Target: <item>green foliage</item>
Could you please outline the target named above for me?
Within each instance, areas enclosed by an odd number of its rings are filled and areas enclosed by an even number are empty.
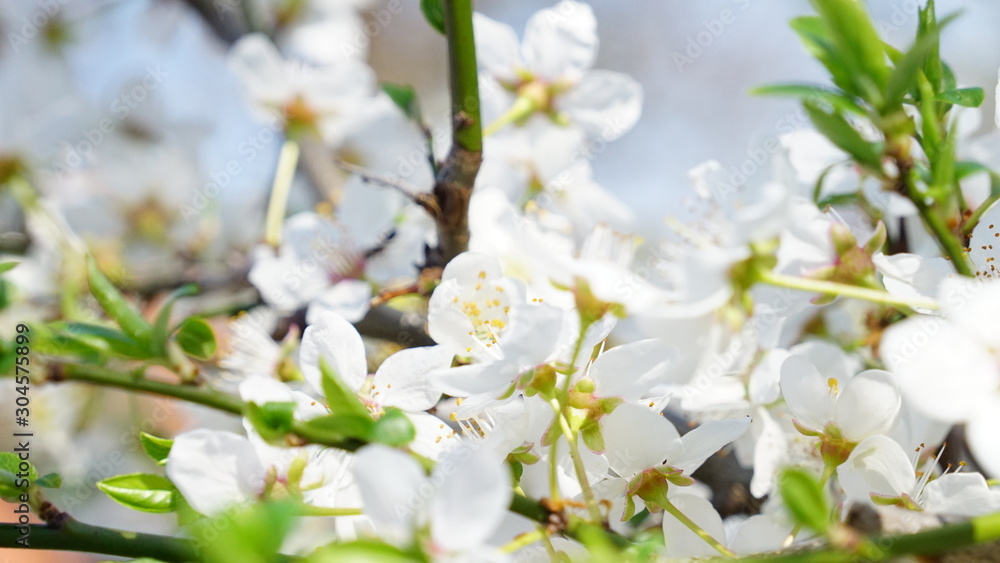
[[[56,473],[50,473],[38,478],[36,484],[40,487],[57,489],[61,487],[62,483],[62,478],[60,474]]]
[[[224,514],[225,522],[220,522],[218,518],[203,519],[189,527],[192,535],[201,548],[202,554],[206,563],[270,563],[276,560],[276,556],[285,538],[293,528],[298,510],[296,503],[289,501],[277,502],[269,501],[253,505],[246,510]]]
[[[354,541],[332,544],[320,548],[306,558],[305,563],[400,563],[428,561],[427,557],[415,549],[405,550],[384,543],[371,540],[358,540]]]
[[[295,402],[268,402],[261,405],[254,403],[247,403],[244,415],[251,423],[256,431],[267,441],[274,442],[281,440],[291,429],[294,423],[294,414],[296,406]]]
[[[333,414],[342,414],[359,416],[369,418],[368,410],[358,397],[355,390],[349,388],[325,359],[321,358],[320,363],[322,378],[322,388],[327,402],[326,405]]]
[[[445,34],[444,13],[443,0],[421,0],[420,7],[428,23],[441,34]]]
[[[797,524],[824,535],[830,527],[830,509],[827,497],[819,480],[806,470],[799,468],[787,468],[778,477],[778,486],[781,497],[789,513]]]
[[[173,444],[173,440],[158,437],[141,431],[139,435],[140,442],[145,452],[159,465],[164,465],[171,449]]]
[[[388,408],[385,412],[375,423],[371,431],[370,441],[381,443],[392,446],[404,446],[410,443],[416,436],[416,431],[412,423],[402,410],[394,408]]]
[[[112,477],[96,483],[97,487],[115,501],[125,506],[139,511],[155,513],[166,513],[176,510],[180,493],[172,483],[165,477],[153,474],[135,473]]]
[[[217,343],[213,330],[205,320],[198,317],[189,317],[180,324],[174,337],[177,343],[186,354],[201,360],[208,360],[214,355],[217,349]]]
[[[410,120],[418,122],[422,119],[422,115],[415,90],[411,86],[386,82],[381,84],[382,89]]]
[[[24,493],[26,489],[23,485],[34,485],[37,480],[37,472],[30,462],[21,460],[17,454],[10,452],[0,452],[0,499],[9,502],[15,502],[20,494]],[[27,469],[22,472],[20,468],[22,463],[27,464]]]
[[[148,348],[153,332],[153,328],[142,316],[125,298],[104,274],[99,269],[94,259],[88,256],[87,261],[89,286],[91,292],[107,315],[118,323],[118,324],[126,334],[140,345]]]

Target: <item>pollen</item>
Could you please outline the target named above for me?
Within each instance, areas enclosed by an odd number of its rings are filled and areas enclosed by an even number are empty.
[[[455,412],[452,412],[449,416],[450,420],[458,422],[457,421],[457,416]]]
[[[839,393],[839,384],[836,378],[832,377],[828,379],[827,383],[830,393],[835,396]]]
[[[486,273],[485,271],[480,271],[478,275],[479,279],[485,279],[487,274]]]

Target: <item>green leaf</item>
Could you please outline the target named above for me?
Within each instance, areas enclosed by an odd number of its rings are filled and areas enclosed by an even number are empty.
[[[327,416],[310,419],[301,424],[305,430],[319,438],[330,441],[343,441],[353,439],[369,441],[373,431],[375,423],[368,415],[346,414],[333,414]]]
[[[852,77],[837,52],[829,32],[821,19],[814,16],[804,16],[793,19],[790,24],[792,28],[799,36],[808,53],[818,60],[828,71],[831,75],[833,83],[852,94],[859,94],[854,88]]]
[[[198,317],[189,317],[181,323],[174,338],[184,352],[193,357],[202,360],[208,360],[214,355],[217,349],[217,345],[214,333],[209,325],[205,320]]]
[[[287,434],[294,424],[294,414],[296,406],[295,402],[269,402],[262,405],[254,403],[247,403],[245,409],[245,416],[264,439],[270,442],[281,439]]]
[[[937,95],[937,100],[965,107],[976,108],[981,106],[985,99],[985,94],[982,88],[976,87],[966,88],[950,90]]]
[[[62,478],[60,474],[56,473],[49,473],[39,478],[35,483],[40,487],[57,489],[61,487],[62,483]]]
[[[936,32],[922,36],[908,52],[896,64],[890,76],[886,91],[883,109],[888,109],[900,104],[907,93],[916,87],[917,74],[922,70],[928,57],[937,46],[938,36]]]
[[[384,413],[374,424],[371,434],[371,441],[393,446],[403,446],[409,444],[416,437],[416,431],[412,423],[406,415],[400,410],[396,408],[387,408]]]
[[[987,167],[980,163],[972,161],[960,161],[955,163],[956,180],[961,180],[976,174],[983,173],[989,174],[992,171]]]
[[[121,504],[135,510],[154,513],[166,513],[175,510],[180,493],[167,478],[155,474],[135,473],[112,477],[96,483],[97,487],[111,498]]]
[[[20,262],[9,261],[11,262],[4,262],[0,263],[0,275],[1,275],[11,270],[17,266]]]
[[[810,118],[819,132],[823,134],[834,144],[846,152],[859,162],[874,170],[881,170],[881,149],[880,144],[866,141],[854,127],[839,113],[828,113],[812,102],[806,101],[804,106]]]
[[[122,356],[132,358],[146,358],[150,357],[150,351],[133,338],[114,328],[86,323],[72,322],[53,323],[53,327],[59,330],[58,334],[67,339],[74,340],[94,349],[112,353]]]
[[[168,326],[171,313],[174,305],[177,300],[183,297],[194,295],[198,292],[198,288],[196,284],[186,284],[171,293],[164,301],[159,310],[154,328],[152,339],[152,343],[159,355],[164,355],[166,350],[167,341],[169,334]]]
[[[206,519],[192,525],[190,529],[195,540],[202,548],[202,555],[206,563],[270,563],[281,560],[276,556],[283,542],[294,526],[298,509],[293,501],[276,502],[270,501],[252,505],[249,509],[234,513],[227,513],[225,521],[221,525],[218,518]]]
[[[341,543],[330,544],[319,549],[306,558],[305,563],[411,563],[427,560],[418,552],[412,551],[405,551],[397,547],[373,540],[364,539]]]
[[[153,328],[124,297],[100,270],[92,257],[87,256],[88,276],[90,290],[108,316],[116,321],[125,333],[143,346],[149,346]]]
[[[421,113],[415,90],[411,86],[386,82],[381,85],[383,90],[411,121],[421,121]]]
[[[35,483],[37,479],[37,473],[30,461],[22,461],[17,454],[10,452],[0,452],[0,498],[8,502],[18,501],[18,496],[26,491],[27,487]],[[27,464],[26,471],[21,471],[21,463]]]
[[[812,0],[813,5],[823,21],[835,48],[838,57],[851,77],[856,89],[853,93],[861,95],[876,106],[881,105],[879,99],[888,79],[889,71],[886,61],[886,54],[878,34],[862,4],[856,0]]]
[[[162,438],[140,431],[139,438],[144,451],[159,465],[163,465],[165,463],[173,444],[173,440]]]
[[[790,97],[823,102],[839,110],[864,116],[868,113],[849,95],[837,89],[805,84],[786,83],[788,84],[778,84],[766,85],[755,88],[750,91],[750,95],[763,96]]]
[[[442,34],[446,34],[444,23],[444,17],[443,0],[421,0],[421,9],[426,19],[431,26]]]
[[[830,522],[829,518],[830,512],[829,504],[820,482],[807,470],[793,467],[782,471],[778,478],[778,485],[781,496],[790,514],[797,523],[821,534],[825,534],[829,528]]]
[[[322,386],[328,407],[333,414],[341,414],[354,415],[371,419],[367,409],[358,397],[355,390],[348,388],[325,358],[321,358],[319,363],[322,376]]]

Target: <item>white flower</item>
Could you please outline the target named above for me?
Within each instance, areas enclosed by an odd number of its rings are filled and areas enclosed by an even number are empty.
[[[490,81],[483,88],[484,105],[494,102],[509,108],[512,96],[504,95],[503,89],[522,99],[530,99],[534,110],[546,112],[555,117],[563,116],[581,127],[591,136],[601,136],[608,142],[630,130],[640,116],[642,103],[642,88],[636,81],[620,73],[592,69],[598,46],[595,18],[590,6],[569,0],[563,0],[554,7],[537,12],[527,23],[523,41],[520,45],[513,29],[480,14],[474,16],[477,53],[483,80]]]
[[[909,403],[927,416],[939,421],[951,423],[965,422],[968,442],[978,462],[992,475],[1000,475],[1000,449],[996,431],[1000,422],[1000,355],[1000,284],[991,279],[954,278],[945,280],[940,289],[939,299],[944,317],[914,316],[888,327],[882,339],[881,354],[888,368],[898,375],[901,389]]]
[[[511,479],[507,466],[493,460],[468,446],[456,450],[452,455],[438,463],[429,478],[413,457],[382,445],[371,445],[359,450],[354,459],[354,475],[361,490],[365,513],[373,522],[380,536],[402,545],[410,544],[421,530],[430,529],[425,550],[436,557],[482,556],[486,543],[502,521],[512,498]]]
[[[250,101],[260,117],[265,120],[278,117],[286,130],[311,131],[318,133],[325,142],[337,143],[352,131],[353,122],[358,110],[374,93],[374,77],[370,69],[361,62],[343,61],[335,66],[313,67],[298,61],[285,60],[267,37],[261,34],[249,34],[239,39],[230,52],[230,66],[243,83]]]
[[[935,477],[934,471],[943,449],[918,472],[915,459],[911,461],[898,443],[885,436],[877,435],[863,440],[853,451],[846,462],[838,468],[838,478],[849,498],[853,500],[883,505],[890,504],[913,510],[921,510],[943,515],[976,516],[1000,510],[1000,492],[990,490],[983,476],[975,473],[947,472]]]
[[[857,442],[872,435],[887,432],[895,423],[901,407],[901,399],[895,379],[889,372],[878,370],[868,370],[856,375],[847,371],[824,377],[812,362],[799,355],[793,355],[785,360],[781,368],[780,383],[782,393],[800,428],[812,432],[828,434],[832,437]]]

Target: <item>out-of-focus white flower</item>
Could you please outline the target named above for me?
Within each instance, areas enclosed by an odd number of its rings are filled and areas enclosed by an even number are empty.
[[[486,83],[483,89],[484,107],[496,106],[502,111],[510,107],[515,99],[530,104],[532,110],[547,113],[557,119],[568,120],[584,129],[591,136],[600,136],[607,141],[617,138],[632,128],[640,116],[643,96],[642,88],[635,80],[621,73],[591,69],[597,53],[598,43],[595,18],[589,5],[567,0],[563,0],[554,7],[537,12],[527,23],[523,40],[520,44],[513,29],[480,14],[474,16],[477,53],[482,76]]]
[[[421,529],[430,531],[425,549],[437,558],[481,558],[488,555],[487,541],[501,523],[512,497],[510,473],[506,466],[468,447],[456,449],[452,455],[440,461],[428,478],[416,460],[402,452],[381,445],[370,445],[360,450],[355,457],[353,470],[362,494],[365,514],[372,520],[379,536],[402,545],[407,545],[419,536]]]

